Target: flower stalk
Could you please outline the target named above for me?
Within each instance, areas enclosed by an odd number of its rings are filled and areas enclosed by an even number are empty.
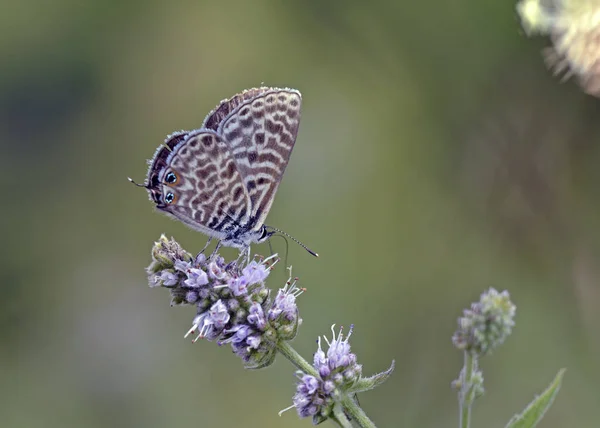
[[[515,305],[510,301],[510,297],[507,291],[499,292],[491,288],[482,294],[479,301],[472,304],[470,308],[463,311],[463,316],[458,319],[458,328],[452,339],[455,347],[464,352],[464,365],[457,380],[452,383],[453,387],[458,391],[459,411],[459,428],[470,428],[471,412],[472,406],[476,398],[480,397],[484,392],[482,373],[479,369],[479,359],[488,354],[505,341],[512,331],[516,309]]]

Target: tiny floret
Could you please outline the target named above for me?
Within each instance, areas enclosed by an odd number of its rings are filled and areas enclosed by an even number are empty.
[[[194,288],[195,287],[200,287],[208,284],[208,277],[206,273],[202,269],[196,268],[190,268],[188,272],[188,278],[184,282],[186,286]]]

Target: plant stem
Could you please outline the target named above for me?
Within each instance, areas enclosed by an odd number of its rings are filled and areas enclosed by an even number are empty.
[[[281,341],[277,343],[277,350],[285,357],[295,366],[300,370],[305,373],[313,376],[318,378],[319,376],[315,368],[311,365],[286,341]]]
[[[343,409],[341,406],[335,405],[333,409],[334,417],[332,418],[338,425],[339,426],[343,428],[352,428],[352,424],[351,423],[348,419],[343,411]]]
[[[460,428],[470,428],[471,408],[473,400],[473,392],[472,377],[477,364],[476,357],[466,350],[464,353],[464,364],[459,395],[460,418],[459,425]]]
[[[347,413],[351,416],[352,420],[358,424],[362,428],[376,428],[376,425],[371,421],[363,410],[356,402],[351,396],[345,396],[341,402],[343,406]]]

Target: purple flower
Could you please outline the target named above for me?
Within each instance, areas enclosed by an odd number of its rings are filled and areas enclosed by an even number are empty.
[[[328,364],[331,370],[341,367],[346,367],[351,363],[350,352],[350,346],[348,342],[353,330],[353,324],[345,340],[340,329],[337,339],[332,325],[333,339],[330,343],[325,339],[329,346],[327,353]],[[354,361],[356,360],[354,356]]]
[[[180,260],[175,260],[174,265],[175,269],[187,274],[189,269],[191,268],[191,263],[186,261]]]
[[[163,270],[160,275],[160,280],[165,287],[170,287],[178,284],[179,280],[179,276],[176,274],[167,270]]]
[[[249,284],[248,280],[244,275],[231,279],[228,284],[229,288],[236,297],[247,294],[247,288]]]
[[[206,264],[206,257],[203,253],[199,253],[196,257],[194,262],[195,266],[202,266]]]
[[[362,371],[362,367],[356,363],[356,356],[350,352],[350,346],[348,342],[353,330],[352,325],[346,338],[342,333],[341,328],[337,335],[332,325],[332,340],[322,337],[329,347],[326,353],[321,347],[321,338],[317,339],[318,349],[314,355],[313,364],[319,375],[318,377],[305,374],[299,379],[291,408],[295,407],[300,417],[314,416],[313,422],[327,419],[331,414],[336,398],[355,385],[360,378]]]
[[[211,261],[208,265],[208,271],[210,276],[214,279],[218,280],[222,280],[226,278],[227,274],[227,273],[221,265],[215,261]]]
[[[300,417],[316,416],[318,412],[329,414],[331,411],[333,400],[329,395],[335,389],[331,389],[327,394],[323,388],[323,381],[313,376],[305,374],[299,377],[299,381],[296,388],[296,393],[293,398],[293,405],[288,408],[281,411],[280,414],[289,409],[296,408],[297,412]]]
[[[246,277],[249,283],[252,284],[263,283],[268,276],[270,272],[269,268],[264,263],[259,263],[254,260],[246,266],[242,271],[242,275]]]
[[[297,286],[297,277],[292,281],[290,267],[290,277],[283,288],[279,290],[271,306],[267,312],[267,317],[271,324],[275,329],[279,338],[285,340],[290,340],[294,338],[297,332],[297,328],[301,321],[298,315],[298,309],[296,303],[296,298],[306,290]]]
[[[243,324],[238,324],[232,328],[224,331],[226,333],[233,333],[233,335],[228,339],[222,341],[221,343],[223,344],[231,342],[234,343],[241,343],[245,341],[248,336],[252,333],[252,329],[248,326]]]
[[[195,291],[188,291],[186,294],[185,298],[188,303],[195,303],[199,298],[199,296],[197,292]]]
[[[160,273],[149,276],[149,283],[150,287],[155,287],[159,286],[168,287],[173,287],[179,283],[179,276],[175,273],[174,273],[169,270],[161,270]]]
[[[184,282],[185,285],[189,287],[200,287],[208,284],[208,277],[206,273],[201,269],[194,268],[190,268],[188,272],[188,278]]]
[[[197,330],[199,335],[194,340],[194,342],[201,338],[205,338],[212,340],[220,335],[230,318],[229,314],[226,307],[219,299],[215,304],[213,304],[209,310],[202,313],[194,319],[192,327],[185,336],[186,337]]]
[[[261,305],[255,302],[251,305],[247,319],[248,323],[254,326],[259,330],[264,331],[267,325],[267,321],[262,308]]]
[[[248,338],[246,340],[248,347],[252,349],[258,349],[259,346],[262,341],[261,337],[258,335],[250,335],[252,336],[248,336]]]
[[[318,380],[314,377],[310,375],[304,375],[298,385],[296,389],[306,395],[311,395],[316,392],[320,385]]]
[[[297,316],[297,311],[296,298],[306,290],[306,289],[297,287],[297,278],[292,282],[290,278],[284,287],[279,290],[272,306],[269,311],[268,316],[269,320],[273,321],[283,314],[287,319],[289,321],[294,321]]]

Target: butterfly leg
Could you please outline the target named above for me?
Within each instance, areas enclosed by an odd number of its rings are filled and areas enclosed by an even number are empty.
[[[245,264],[243,264],[244,267],[250,263],[250,246],[248,245],[240,250],[240,253],[236,261],[236,265],[241,266],[242,266],[240,263],[244,261],[244,256],[246,256]]]
[[[206,249],[207,249],[213,238],[211,237],[209,237],[209,238],[202,250],[201,250],[199,254],[203,254]]]
[[[220,240],[219,240],[215,248],[211,254],[208,258],[208,260],[210,260],[216,255],[218,251],[221,247],[222,245]],[[208,242],[207,245],[208,247]],[[210,243],[210,240],[209,241]]]

